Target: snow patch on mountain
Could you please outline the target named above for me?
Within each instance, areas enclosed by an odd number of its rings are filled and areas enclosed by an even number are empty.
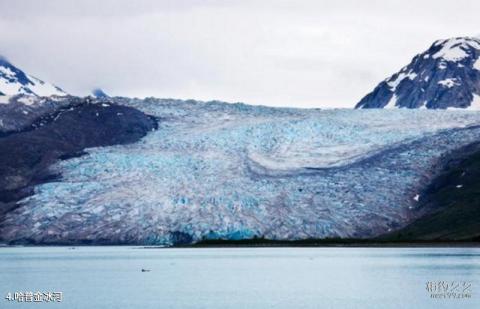
[[[480,95],[474,94],[474,98],[469,108],[467,109],[472,110],[480,110]]]
[[[410,78],[408,79],[413,80],[416,78],[417,74],[413,72],[406,73],[402,72],[400,72],[397,77],[393,77],[393,78],[387,80],[387,84],[392,88],[392,91],[395,91],[396,87],[406,78]]]
[[[474,40],[467,40],[464,38],[451,38],[453,39],[441,40],[437,41],[433,46],[442,46],[440,50],[431,56],[435,59],[438,58],[442,58],[447,61],[455,62],[463,59],[469,56],[468,49],[472,47],[476,49],[480,49],[480,43]]]
[[[384,108],[388,109],[395,108],[399,108],[396,105],[397,100],[397,96],[394,94],[391,98],[388,103]]]
[[[8,104],[10,100],[11,96],[4,95],[0,95],[0,104]]]
[[[475,62],[473,66],[474,69],[479,70],[480,70],[480,56]]]
[[[452,88],[451,87],[460,85],[456,78],[448,78],[444,80],[438,82],[438,84],[442,85],[448,88]]]

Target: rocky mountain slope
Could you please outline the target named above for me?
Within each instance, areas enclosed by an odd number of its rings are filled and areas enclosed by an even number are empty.
[[[26,73],[12,64],[5,58],[0,56],[0,95],[7,96],[12,96],[20,94],[24,94],[38,96],[50,96],[54,95],[59,96],[64,96],[68,94],[58,87],[52,84],[43,81]],[[5,102],[5,99],[1,100]]]
[[[459,37],[436,41],[428,50],[414,57],[410,64],[380,83],[372,92],[368,94],[357,104],[355,108],[418,108],[435,109],[458,108],[480,110],[480,39],[471,37]]]

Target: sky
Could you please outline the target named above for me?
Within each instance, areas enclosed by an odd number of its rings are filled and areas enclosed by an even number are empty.
[[[427,49],[435,40],[459,36],[476,36],[480,34],[480,1],[457,0],[453,1],[431,0],[417,1],[375,0],[259,1],[205,1],[87,0],[80,1],[68,0],[0,0],[0,53],[26,72],[59,86],[70,94],[84,96],[99,87],[109,94],[119,96],[217,100],[274,106],[311,107],[352,107],[380,82],[410,62],[414,55]]]

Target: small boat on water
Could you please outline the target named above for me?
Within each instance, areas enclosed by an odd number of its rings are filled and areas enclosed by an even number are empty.
[[[142,267],[141,272],[149,272],[152,270],[147,269],[143,269]]]

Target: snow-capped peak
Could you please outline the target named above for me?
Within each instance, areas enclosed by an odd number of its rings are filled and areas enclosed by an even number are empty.
[[[13,65],[5,58],[0,56],[0,95],[12,96],[20,94],[24,94],[38,96],[50,96],[54,95],[59,96],[66,96],[68,94],[58,87],[52,84],[43,81],[33,76],[27,74]]]
[[[480,39],[473,37],[458,37],[435,41],[428,50],[414,57],[410,63],[399,71],[379,84],[373,91],[366,96],[357,104],[356,108],[418,108],[441,109],[453,108],[476,109],[477,103],[476,99],[480,94]]]
[[[470,37],[459,37],[443,40],[439,40],[434,43],[433,46],[441,46],[441,49],[431,56],[435,59],[442,58],[447,61],[451,61],[455,62],[463,59],[469,56],[471,49],[480,49],[480,41],[478,38]]]

